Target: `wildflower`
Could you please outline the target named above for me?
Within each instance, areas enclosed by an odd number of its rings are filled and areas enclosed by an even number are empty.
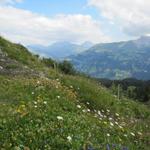
[[[37,103],[35,100],[34,102],[35,106]]]
[[[127,137],[127,134],[124,134],[125,137]]]
[[[136,132],[140,135],[142,135],[142,133],[140,132]]]
[[[102,117],[105,117],[100,113],[102,112],[98,111],[98,115]]]
[[[68,136],[67,139],[70,143],[72,141],[72,137],[70,136]]]
[[[107,118],[107,116],[105,115],[102,116],[105,118]]]
[[[107,110],[108,114],[110,111],[108,108]]]
[[[60,99],[60,96],[57,96],[58,99]]]
[[[89,105],[91,103],[88,102],[85,104]]]
[[[40,84],[40,81],[37,81],[37,84]]]
[[[85,113],[86,111],[87,110],[83,110],[81,111]]]
[[[90,112],[90,109],[87,109],[88,112]]]
[[[115,122],[116,125],[118,125],[118,122]]]
[[[133,136],[135,136],[135,134],[133,132],[129,133]]]
[[[102,112],[98,111],[98,114],[101,115],[101,113]]]
[[[47,103],[47,101],[42,102],[46,105]]]
[[[107,123],[108,122],[104,121],[104,124],[107,125]]]
[[[80,105],[76,105],[78,106],[76,107],[80,109],[82,107]]]
[[[115,126],[114,125],[111,121],[110,124],[111,126]]]
[[[59,116],[57,116],[58,121],[59,120],[63,120],[63,117]]]
[[[114,119],[110,117],[109,120],[113,120]]]
[[[30,93],[33,95],[34,95],[34,92]]]
[[[37,108],[37,105],[33,106],[36,108]]]
[[[107,133],[107,136],[110,137],[110,135],[111,134]]]
[[[119,139],[120,143],[122,140],[120,137]]]
[[[123,127],[119,125],[119,128],[122,129],[123,129]]]
[[[118,117],[119,117],[119,114],[117,113],[114,114]]]
[[[59,81],[58,77],[56,80],[57,81]]]

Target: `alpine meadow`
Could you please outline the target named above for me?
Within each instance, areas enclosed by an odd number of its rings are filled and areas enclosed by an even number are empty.
[[[77,1],[69,0],[46,0],[42,1],[36,0],[0,0],[0,150],[150,150],[150,8],[150,2],[146,0],[76,0]]]

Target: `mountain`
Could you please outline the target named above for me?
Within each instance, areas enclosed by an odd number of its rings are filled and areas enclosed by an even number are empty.
[[[80,45],[74,44],[69,42],[63,41],[65,42],[59,42],[53,43],[53,44],[49,46],[33,45],[27,46],[30,50],[41,55],[42,56],[50,57],[56,59],[62,59],[71,55],[75,55],[88,49],[93,46],[91,42],[86,42]]]
[[[94,77],[101,78],[118,79],[129,78],[133,77],[139,79],[143,79],[145,80],[150,79],[150,37],[146,36],[144,36],[136,40],[127,41],[112,43],[97,44],[88,50],[79,54],[75,56],[71,56],[69,57],[72,62],[75,66],[76,69],[80,71],[90,75]]]
[[[149,150],[149,142],[150,134],[149,136],[150,126],[150,109],[145,105],[124,97],[120,98],[119,99],[108,90],[102,86],[95,80],[79,75],[71,74],[73,75],[65,74],[58,68],[47,67],[44,63],[42,58],[39,58],[31,53],[22,45],[13,43],[1,37],[0,38],[0,148],[3,150],[37,150],[35,149],[46,150],[71,150],[106,149],[120,149],[143,150]]]

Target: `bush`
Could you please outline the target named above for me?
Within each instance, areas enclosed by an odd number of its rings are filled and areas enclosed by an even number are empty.
[[[58,66],[61,71],[66,74],[75,75],[76,73],[76,72],[72,64],[68,61],[64,60],[63,62],[59,63],[59,66]]]
[[[54,60],[50,58],[43,58],[42,61],[47,67],[55,68],[55,65],[57,65],[57,62]]]

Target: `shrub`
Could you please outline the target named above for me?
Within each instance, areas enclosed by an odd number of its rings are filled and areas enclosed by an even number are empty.
[[[59,63],[59,67],[58,65],[59,68],[63,73],[72,75],[76,74],[76,72],[72,64],[68,61],[64,60],[63,62]]]

